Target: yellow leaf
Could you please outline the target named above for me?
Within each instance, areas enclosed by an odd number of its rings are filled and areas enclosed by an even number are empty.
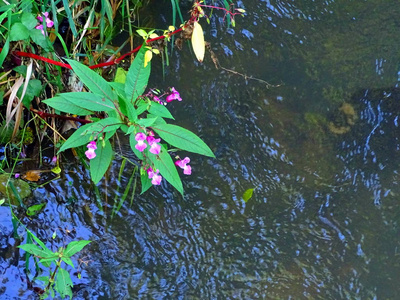
[[[173,31],[175,30],[175,27],[171,25],[168,27],[168,30],[172,32]]]
[[[57,175],[61,173],[61,168],[58,166],[57,166],[52,169],[50,170],[54,173],[57,174]]]
[[[205,51],[205,44],[203,30],[201,26],[198,22],[195,22],[194,25],[191,41],[194,52],[199,62],[203,62]]]
[[[159,36],[155,33],[151,33],[153,34],[150,34],[149,38],[151,39],[156,38]]]
[[[152,49],[152,52],[157,55],[161,53],[160,52],[158,49]]]
[[[146,69],[147,64],[151,61],[152,57],[153,54],[151,50],[147,50],[145,54],[144,62],[144,66]]]

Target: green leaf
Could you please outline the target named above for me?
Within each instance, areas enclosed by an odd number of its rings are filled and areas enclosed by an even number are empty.
[[[138,97],[142,95],[148,83],[151,67],[149,62],[145,69],[144,64],[144,59],[146,50],[144,43],[139,52],[135,58],[129,69],[125,86],[125,92],[128,100],[132,105]]]
[[[71,259],[68,257],[63,257],[61,258],[62,260],[63,261],[67,264],[74,268],[75,268],[73,263]]]
[[[137,124],[143,127],[148,127],[152,125],[157,121],[158,117],[154,117],[152,118],[144,118],[137,121]]]
[[[36,215],[45,207],[47,203],[42,203],[40,204],[34,205],[29,207],[27,210],[27,215],[30,216]]]
[[[37,242],[38,245],[48,252],[52,254],[53,254],[53,252],[47,248],[43,242],[38,238],[30,231],[28,229],[27,233],[33,240]]]
[[[74,60],[67,60],[71,66],[76,74],[79,78],[88,88],[92,92],[111,101],[115,100],[114,99],[114,94],[108,82],[102,77],[94,71],[88,67]]]
[[[31,79],[28,84],[28,87],[24,96],[23,101],[23,105],[28,108],[30,107],[30,104],[33,99],[35,96],[39,96],[42,90],[42,85],[40,80],[36,79]],[[18,91],[17,94],[18,97],[22,96],[23,86],[21,86]]]
[[[44,282],[46,285],[49,281],[49,276],[39,276],[34,278],[35,282],[37,280]]]
[[[50,264],[58,259],[58,256],[53,253],[53,257],[45,258],[38,261],[44,265]]]
[[[9,50],[9,43],[10,41],[9,36],[8,36],[1,51],[0,56],[0,67],[4,66],[3,65],[4,60],[8,54]]]
[[[106,172],[112,160],[113,152],[112,147],[109,141],[106,141],[104,147],[102,145],[102,141],[97,141],[97,144],[96,157],[91,160],[90,163],[90,174],[93,182],[96,184],[100,181]]]
[[[160,104],[155,102],[153,102],[148,110],[151,114],[156,115],[160,117],[174,119],[174,118],[166,107],[166,106]]]
[[[42,249],[37,246],[38,245],[32,244],[25,244],[18,246],[18,247],[31,254],[38,257],[43,258],[47,258],[55,255],[54,254],[54,253],[47,249],[47,250]]]
[[[121,112],[128,117],[128,118],[130,122],[134,122],[136,121],[138,116],[137,112],[132,104],[124,98],[119,98],[119,103]]]
[[[92,124],[91,128],[90,126],[90,131],[94,133],[92,134],[104,133],[117,130],[123,123],[122,122],[122,121],[116,118],[112,117],[108,117]]]
[[[80,251],[87,245],[92,241],[84,240],[79,240],[81,241],[76,241],[70,242],[67,246],[65,251],[64,252],[64,256],[69,257],[73,256],[75,254]]]
[[[65,11],[65,12],[67,15],[67,20],[69,21],[69,25],[71,30],[74,37],[77,37],[78,34],[75,25],[75,19],[72,15],[72,13],[69,4],[68,0],[62,0]]]
[[[124,68],[118,67],[116,73],[114,80],[116,82],[124,84],[126,82],[127,74],[128,72],[123,69]]]
[[[14,41],[25,40],[29,38],[29,31],[26,27],[26,26],[19,22],[12,25],[9,35],[10,41]]]
[[[66,150],[70,148],[81,146],[87,144],[92,140],[93,140],[93,136],[91,136],[91,134],[90,127],[94,124],[84,124],[86,125],[82,126],[75,131],[67,140],[62,146],[58,152],[58,153]]]
[[[66,99],[60,94],[61,95],[42,101],[42,102],[55,109],[60,111],[72,114],[81,115],[89,115],[93,113],[93,112],[76,105],[70,102]]]
[[[55,284],[55,290],[60,294],[63,299],[67,296],[69,296],[71,300],[72,298],[72,292],[71,287],[73,287],[73,284],[69,274],[65,269],[59,268]]]
[[[209,147],[196,135],[190,131],[179,126],[168,124],[157,124],[151,128],[158,133],[161,138],[171,145],[180,149],[200,154],[211,157],[215,157],[213,153]]]
[[[251,188],[249,189],[248,189],[244,192],[242,197],[245,202],[247,203],[249,199],[253,196],[253,191],[254,193],[255,188]]]
[[[183,186],[175,165],[170,155],[167,151],[164,146],[161,146],[161,150],[158,156],[151,153],[148,154],[148,157],[154,165],[155,169],[159,170],[161,175],[173,186],[183,195]]]
[[[34,29],[30,31],[30,36],[33,41],[38,45],[48,52],[53,52],[54,50],[54,49],[48,37],[44,35],[43,35],[41,31],[36,29]]]
[[[112,88],[121,98],[125,98],[126,97],[125,92],[125,85],[123,83],[115,82],[109,82],[110,87],[112,87]]]
[[[148,175],[146,171],[142,171],[140,175],[141,175],[141,183],[142,187],[141,194],[143,194],[145,192],[152,186],[151,179],[148,178]]]
[[[147,33],[147,32],[142,29],[139,29],[135,31],[141,36],[141,37],[146,38],[148,34]]]
[[[28,13],[24,12],[21,17],[21,23],[29,30],[31,30],[38,24],[38,20],[30,13]],[[38,30],[39,32],[41,31],[39,30]]]
[[[107,99],[96,94],[83,92],[71,92],[69,93],[65,93],[58,95],[63,98],[69,102],[84,109],[91,111],[110,111],[116,109],[114,103],[108,99]]]

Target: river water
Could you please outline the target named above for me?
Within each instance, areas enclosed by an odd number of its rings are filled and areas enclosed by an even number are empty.
[[[197,133],[215,152],[216,160],[191,154],[193,175],[183,177],[185,193],[183,198],[166,183],[142,195],[136,194],[132,204],[126,201],[117,215],[111,219],[113,200],[120,197],[133,171],[129,164],[118,181],[120,162],[117,158],[106,185],[102,182],[95,193],[82,167],[73,162],[65,163],[63,178],[35,191],[35,200],[49,203],[38,217],[23,220],[30,229],[54,249],[72,240],[89,239],[94,241],[80,253],[82,280],[73,272],[75,299],[397,299],[399,292],[398,276],[400,272],[399,248],[400,214],[398,181],[399,177],[400,47],[400,10],[397,1],[309,1],[303,0],[283,1],[249,0],[235,3],[246,10],[245,18],[237,17],[235,28],[228,28],[222,14],[214,11],[210,24],[203,23],[206,37],[222,68],[216,69],[207,51],[204,64],[198,64],[188,49],[173,52],[163,81],[161,68],[157,69],[155,59],[151,85],[160,88],[175,86],[184,100],[170,105],[177,123]],[[1,299],[35,299],[33,291],[28,287],[24,260],[17,248],[19,241],[13,237],[8,207],[0,207],[2,236],[1,242],[0,291]],[[241,196],[248,188],[255,188],[253,197],[245,204]],[[132,155],[122,136],[120,153]],[[156,12],[155,19],[167,19],[171,16],[163,10]],[[55,239],[50,238],[56,229],[59,236]]]

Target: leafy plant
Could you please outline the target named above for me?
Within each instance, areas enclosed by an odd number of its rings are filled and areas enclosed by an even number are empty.
[[[72,300],[72,290],[73,284],[69,273],[66,269],[62,267],[63,263],[75,268],[73,263],[71,257],[83,249],[91,241],[83,240],[70,242],[69,244],[64,247],[59,248],[56,252],[54,252],[47,248],[42,241],[29,231],[28,232],[28,243],[18,246],[20,248],[32,255],[37,259],[39,259],[38,263],[49,269],[50,275],[36,277],[36,280],[42,281],[44,283],[45,287],[41,294],[41,298],[46,298],[50,295],[53,299],[56,291],[63,298],[69,296]],[[52,270],[51,270],[53,263],[56,267]],[[37,244],[33,244],[33,239]]]
[[[174,119],[165,105],[173,100],[181,101],[179,93],[173,88],[162,96],[154,90],[144,94],[150,75],[151,61],[145,58],[149,50],[144,44],[130,67],[124,84],[120,82],[108,82],[95,72],[87,67],[73,60],[68,60],[73,70],[90,92],[73,92],[60,94],[43,102],[60,111],[72,114],[87,115],[101,114],[102,118],[92,118],[93,122],[82,126],[72,134],[60,148],[60,152],[72,148],[87,145],[86,155],[90,160],[90,174],[94,183],[98,183],[104,175],[112,161],[113,154],[111,138],[120,130],[129,136],[130,144],[132,150],[141,162],[141,171],[142,193],[151,186],[150,182],[155,185],[160,184],[162,176],[183,195],[182,183],[176,168],[180,161],[174,163],[167,145],[160,145],[161,138],[169,145],[175,148],[211,157],[215,157],[210,148],[194,133],[177,125],[168,124],[166,119]],[[166,95],[166,100],[160,100]]]

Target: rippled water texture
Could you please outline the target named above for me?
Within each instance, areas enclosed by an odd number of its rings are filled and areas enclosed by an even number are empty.
[[[224,68],[265,80],[276,87],[216,68],[208,55],[203,65],[199,65],[187,50],[173,52],[164,82],[160,72],[153,77],[151,84],[160,88],[175,86],[185,101],[172,104],[176,122],[199,134],[215,152],[216,160],[192,155],[193,176],[183,178],[186,194],[183,199],[168,184],[144,194],[135,196],[132,206],[127,202],[116,217],[111,219],[111,207],[119,185],[126,186],[133,169],[127,169],[118,183],[118,161],[111,172],[107,187],[100,185],[98,198],[82,169],[73,164],[64,166],[68,171],[62,179],[35,193],[35,199],[47,199],[47,208],[39,217],[25,220],[29,228],[54,248],[73,239],[89,239],[93,241],[81,255],[88,265],[82,264],[82,281],[74,278],[76,299],[396,299],[400,291],[398,282],[399,268],[399,129],[400,91],[398,87],[400,58],[399,9],[397,1],[237,1],[248,12],[244,18],[237,18],[235,28],[227,28],[223,15],[214,12],[209,26],[204,22],[206,38]],[[2,299],[35,298],[28,288],[23,259],[16,248],[8,209],[0,206],[1,224],[0,292]],[[243,191],[256,187],[253,197],[246,204],[242,199]],[[54,229],[71,229],[70,235],[61,232],[55,241],[50,238]],[[128,144],[120,148],[125,155],[129,155]],[[169,13],[160,13],[160,17],[170,18]],[[105,209],[99,209],[98,201],[104,204]]]

